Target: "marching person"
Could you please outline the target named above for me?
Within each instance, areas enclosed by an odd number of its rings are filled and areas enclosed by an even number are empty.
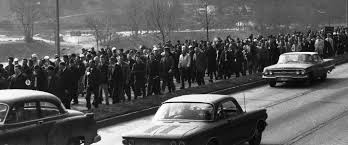
[[[106,60],[106,56],[105,55],[101,55],[100,60],[100,66],[99,64],[98,68],[101,74],[100,77],[100,84],[99,89],[100,89],[99,91],[100,95],[99,93],[100,98],[103,98],[103,92],[104,94],[104,99],[102,100],[105,100],[106,105],[109,105],[109,99],[108,82],[108,76],[109,66]]]
[[[182,49],[182,54],[180,55],[178,67],[180,71],[181,75],[181,88],[179,89],[185,89],[185,81],[188,81],[189,85],[190,88],[191,86],[190,71],[191,61],[191,57],[189,53],[188,55],[188,50],[186,46],[183,46]]]
[[[21,67],[20,65],[16,65],[15,67],[14,65],[14,74],[10,76],[9,81],[9,87],[7,88],[12,89],[28,89],[28,87],[30,84],[29,77],[28,79],[27,75],[22,72]]]
[[[58,77],[57,84],[57,95],[62,101],[62,102],[67,109],[70,109],[70,105],[71,99],[70,93],[69,91],[72,86],[71,87],[71,83],[72,77],[71,79],[70,71],[67,67],[66,63],[64,62],[60,62],[59,65],[59,70],[57,76]]]
[[[93,101],[92,105],[93,104],[95,108],[99,108],[98,107],[101,102],[99,101],[101,100],[99,94],[100,71],[98,70],[96,66],[96,62],[94,60],[90,60],[89,62],[89,66],[86,70],[85,75],[85,80],[86,98],[86,102],[87,102],[86,106],[90,111],[91,107],[91,96],[93,92],[94,97]]]
[[[141,96],[146,97],[146,93],[145,86],[146,81],[145,77],[146,73],[146,66],[144,62],[142,60],[140,54],[137,54],[136,57],[136,62],[133,67],[132,70],[132,78],[133,76],[135,83],[134,81],[135,91],[134,98],[137,99],[137,97]]]

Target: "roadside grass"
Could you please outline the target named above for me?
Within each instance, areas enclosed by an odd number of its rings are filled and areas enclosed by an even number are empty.
[[[109,105],[100,105],[100,107],[92,110],[90,111],[82,111],[85,112],[93,112],[95,115],[95,119],[97,120],[101,120],[112,117],[129,113],[146,109],[157,106],[159,106],[162,102],[174,97],[191,94],[206,94],[211,92],[228,88],[240,85],[258,81],[262,79],[260,73],[251,75],[245,76],[243,76],[238,78],[234,78],[229,80],[224,80],[219,82],[207,84],[203,86],[195,87],[182,90],[178,90],[172,93],[170,93],[162,95],[156,95],[131,101],[132,102],[125,102],[117,104]]]

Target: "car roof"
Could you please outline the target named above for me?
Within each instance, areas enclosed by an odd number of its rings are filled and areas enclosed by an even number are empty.
[[[25,101],[36,100],[43,100],[41,99],[47,100],[60,101],[57,97],[49,93],[39,91],[31,90],[13,89],[9,89],[5,90],[0,90],[0,103],[4,103],[10,105],[14,104],[13,103]]]
[[[164,103],[184,102],[195,102],[206,103],[215,104],[227,98],[232,98],[230,99],[236,100],[233,97],[225,95],[209,94],[193,94],[189,95],[185,95],[173,98],[166,101]]]
[[[286,54],[305,54],[312,55],[319,54],[316,52],[290,52],[288,53],[283,53]]]

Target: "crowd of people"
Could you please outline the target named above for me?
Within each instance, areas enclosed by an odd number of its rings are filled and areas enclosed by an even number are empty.
[[[71,103],[78,104],[78,97],[84,96],[87,102],[86,107],[91,110],[92,106],[97,107],[104,102],[108,105],[132,100],[132,98],[145,97],[162,94],[167,90],[171,92],[175,91],[175,87],[176,83],[181,85],[180,90],[191,86],[193,82],[199,85],[205,85],[205,76],[208,76],[210,84],[215,80],[224,79],[228,79],[258,72],[262,72],[264,67],[277,63],[279,57],[282,53],[291,52],[317,52],[324,58],[342,54],[346,52],[348,47],[348,33],[342,28],[336,28],[333,33],[327,33],[320,31],[297,32],[290,34],[281,34],[267,37],[250,35],[248,38],[242,39],[238,38],[234,39],[228,35],[225,39],[216,38],[212,41],[205,41],[187,40],[183,42],[179,41],[175,43],[169,41],[164,44],[160,44],[150,47],[141,46],[136,49],[121,49],[108,47],[97,51],[93,48],[89,49],[82,49],[82,54],[75,54],[65,55],[61,58],[58,56],[52,59],[46,56],[41,60],[35,53],[28,59],[21,59],[21,64],[18,58],[9,57],[6,67],[0,64],[0,89],[30,89],[44,91],[51,93],[59,97],[66,108],[70,108]],[[93,93],[93,102],[91,102],[91,97]],[[112,102],[108,102],[111,97]]]

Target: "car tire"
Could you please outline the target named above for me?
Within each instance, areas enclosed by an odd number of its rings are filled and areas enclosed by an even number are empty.
[[[322,81],[325,81],[327,78],[327,73],[326,73],[324,74],[320,77],[321,82]]]
[[[262,132],[258,129],[256,129],[252,138],[248,141],[249,145],[260,145],[261,143],[262,136]]]
[[[73,138],[69,139],[69,140],[67,145],[81,145],[80,140],[79,138]]]
[[[276,85],[276,81],[272,80],[270,81],[269,82],[269,86],[271,87],[275,87]]]
[[[212,140],[208,142],[207,145],[218,145],[217,141],[213,140]]]

